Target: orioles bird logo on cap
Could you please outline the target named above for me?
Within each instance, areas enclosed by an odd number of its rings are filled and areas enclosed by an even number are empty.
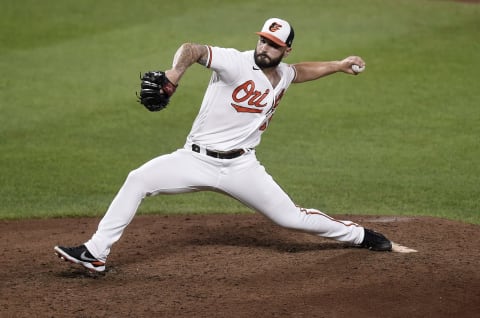
[[[277,23],[278,22],[274,22],[270,25],[269,29],[272,33],[273,32],[280,30],[280,28],[283,26]]]

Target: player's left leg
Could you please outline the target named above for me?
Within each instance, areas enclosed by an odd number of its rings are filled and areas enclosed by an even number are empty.
[[[96,261],[105,263],[110,251],[111,246],[120,239],[124,231],[135,215],[144,197],[160,194],[174,194],[198,191],[216,182],[217,167],[197,158],[201,157],[196,153],[184,149],[180,149],[170,154],[160,156],[151,160],[129,173],[124,183],[111,203],[107,211],[101,220],[95,233],[84,245],[78,247],[78,253],[70,253],[69,261],[88,261],[88,259],[80,259],[72,254],[82,254],[84,246]],[[58,254],[68,254],[67,249],[59,247],[55,249]]]

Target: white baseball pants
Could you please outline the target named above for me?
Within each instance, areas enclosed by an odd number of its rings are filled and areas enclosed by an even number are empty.
[[[349,221],[342,221],[336,220],[317,210],[298,207],[265,170],[256,157],[254,151],[249,151],[245,154],[235,159],[217,159],[189,150],[187,146],[170,154],[156,157],[130,173],[99,224],[97,230],[89,241],[84,244],[94,257],[105,262],[112,245],[119,240],[123,232],[134,216],[141,202],[145,197],[160,194],[175,194],[206,190],[217,191],[233,197],[252,209],[264,215],[277,224],[283,227],[306,232],[316,235],[354,244],[361,244],[364,234],[363,227]]]

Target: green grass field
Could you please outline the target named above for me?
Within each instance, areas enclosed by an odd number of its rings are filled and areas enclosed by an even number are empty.
[[[0,218],[16,218],[102,215],[130,170],[156,156],[182,147],[211,74],[197,64],[188,71],[167,110],[151,114],[136,103],[140,71],[170,68],[173,55],[180,44],[189,41],[246,50],[254,48],[257,38],[254,32],[260,29],[266,18],[276,16],[289,20],[295,28],[294,50],[286,61],[291,63],[307,60],[334,60],[353,54],[362,56],[367,62],[367,71],[358,77],[337,74],[314,82],[291,86],[257,152],[267,169],[299,205],[318,208],[330,214],[430,215],[480,224],[480,127],[479,62],[480,6],[446,1],[401,0],[257,1],[100,1],[23,1],[3,0],[0,16]],[[250,211],[233,200],[214,193],[147,198],[140,209],[140,213],[237,213]]]

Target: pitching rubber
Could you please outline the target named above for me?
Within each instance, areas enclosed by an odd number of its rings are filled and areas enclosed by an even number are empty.
[[[419,252],[416,250],[402,245],[392,242],[392,252],[403,253],[412,253]]]

